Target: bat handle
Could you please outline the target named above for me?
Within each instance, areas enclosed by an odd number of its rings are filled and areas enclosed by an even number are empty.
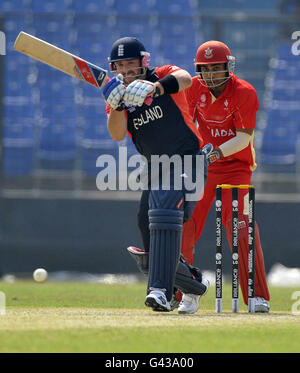
[[[147,97],[149,98],[146,98],[144,102],[145,102],[146,105],[150,106],[153,100],[153,98],[151,97]],[[118,108],[121,110],[127,109],[126,108],[126,106],[124,102],[122,102],[119,106]]]
[[[144,102],[146,105],[150,106],[152,104],[153,98],[151,97],[147,97]]]
[[[158,97],[160,95],[160,91],[158,87],[156,87],[154,94],[148,97],[146,97],[145,101],[144,101],[146,105],[150,106],[152,103],[154,98]],[[118,107],[123,110],[127,107],[123,101],[122,104]],[[123,82],[123,75],[118,73],[117,78]]]
[[[145,101],[144,101],[146,105],[150,106],[152,103],[153,99],[160,96],[160,90],[157,86],[155,90],[155,91],[151,96],[147,97],[146,97]]]

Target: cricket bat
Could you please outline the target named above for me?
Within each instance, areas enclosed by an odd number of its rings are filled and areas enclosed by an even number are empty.
[[[71,76],[86,82],[100,89],[107,83],[109,79],[107,71],[74,55],[47,42],[22,31],[19,34],[15,42],[14,47],[15,50],[31,57],[37,60],[63,72]]]
[[[21,30],[15,42],[14,47],[15,50],[31,57],[37,60],[63,72],[71,76],[86,82],[97,88],[101,89],[109,80],[108,72],[102,68],[84,60],[79,57],[72,54],[45,41],[22,31]],[[153,101],[153,97],[147,97],[145,100],[146,105],[150,105]],[[118,73],[118,78],[122,80],[123,76]]]

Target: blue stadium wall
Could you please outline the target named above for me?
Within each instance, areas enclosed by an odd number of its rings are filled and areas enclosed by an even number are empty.
[[[138,272],[132,260],[126,252],[126,247],[130,245],[141,246],[141,239],[136,224],[136,215],[139,201],[98,200],[78,199],[59,199],[1,198],[0,203],[0,266],[3,273],[28,273],[37,267],[44,267],[51,271],[80,271],[94,273],[132,273]],[[274,263],[281,263],[288,267],[300,267],[300,252],[299,248],[300,236],[299,224],[300,208],[300,203],[276,203],[256,202],[257,221],[259,225],[265,257],[265,264],[267,273]],[[197,244],[195,263],[204,269],[214,270],[215,226],[214,211],[210,211],[203,234]],[[226,241],[225,245],[225,273],[230,273],[231,269],[228,245]]]

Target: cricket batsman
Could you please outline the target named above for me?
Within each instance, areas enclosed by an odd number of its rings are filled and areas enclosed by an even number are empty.
[[[128,133],[138,151],[146,158],[150,171],[152,164],[152,156],[175,155],[183,159],[185,155],[190,155],[194,160],[198,154],[204,159],[204,174],[207,174],[207,162],[200,149],[200,136],[189,113],[189,109],[184,92],[192,83],[191,75],[186,71],[174,65],[167,65],[153,68],[149,66],[149,53],[138,39],[131,37],[125,37],[115,41],[112,47],[109,59],[111,71],[117,74],[104,88],[102,92],[107,105],[107,111],[108,117],[107,124],[111,137],[116,141],[122,141]],[[207,292],[208,285],[200,271],[188,265],[180,255],[182,236],[183,223],[189,219],[198,200],[190,201],[186,198],[187,192],[184,187],[178,189],[174,188],[173,170],[170,174],[170,187],[165,189],[159,172],[157,188],[153,188],[151,183],[143,190],[138,215],[138,225],[143,239],[144,251],[132,246],[128,248],[128,252],[136,261],[140,268],[148,277],[147,295],[144,304],[156,311],[168,312],[172,310],[171,301],[175,285],[184,292],[194,294],[199,297]],[[190,174],[180,172],[184,177],[192,179],[197,171],[194,166]]]
[[[190,113],[195,121],[202,141],[202,146],[209,143],[213,144],[213,149],[207,157],[208,163],[208,175],[203,198],[198,202],[191,219],[184,226],[182,248],[182,253],[191,265],[193,261],[194,246],[200,237],[209,211],[215,198],[216,186],[220,184],[251,184],[252,173],[256,168],[254,146],[253,142],[256,123],[256,113],[259,108],[257,93],[252,85],[233,74],[235,59],[227,45],[219,41],[212,40],[204,43],[198,48],[195,60],[195,70],[198,75],[193,77],[192,86],[185,90]],[[239,272],[240,284],[245,304],[248,302],[248,191],[240,189],[239,194],[239,253],[240,263]],[[255,224],[255,312],[269,312],[269,303],[270,297],[265,273],[264,260],[257,223]],[[232,222],[231,217],[231,190],[223,190],[223,224],[226,230],[228,241],[231,247]],[[194,313],[198,309],[199,297],[192,294],[184,294],[178,310],[184,313]]]

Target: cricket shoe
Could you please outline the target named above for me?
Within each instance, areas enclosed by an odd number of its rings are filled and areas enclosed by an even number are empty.
[[[162,312],[167,312],[171,311],[171,307],[169,302],[168,302],[164,292],[162,289],[156,289],[154,287],[146,297],[145,301],[145,305],[152,308],[154,312],[155,311]]]
[[[270,306],[268,301],[267,301],[262,297],[255,297],[255,313],[268,313],[270,309]]]
[[[206,287],[206,291],[201,295],[189,294],[185,294],[184,292],[182,299],[178,308],[178,313],[181,314],[193,314],[197,312],[199,305],[199,301],[201,296],[203,296],[207,293],[209,286],[210,285],[208,280],[203,276],[202,277],[202,281],[201,281]]]

